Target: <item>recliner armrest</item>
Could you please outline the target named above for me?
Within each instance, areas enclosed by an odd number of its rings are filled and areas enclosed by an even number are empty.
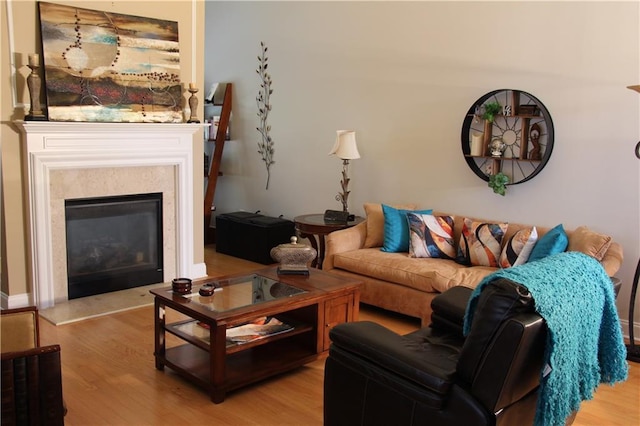
[[[462,286],[453,287],[438,295],[431,302],[432,313],[431,318],[432,322],[430,326],[435,329],[452,332],[461,337],[463,336],[463,331],[464,317],[468,302],[474,289]]]
[[[521,313],[505,321],[496,333],[492,344],[485,353],[471,385],[472,393],[488,408],[497,411],[523,398],[538,387],[542,370],[546,335],[546,325],[542,317],[535,313]],[[510,369],[505,369],[504,365],[509,365]]]
[[[396,375],[439,394],[446,394],[449,390],[453,381],[461,342],[446,335],[434,333],[428,328],[424,328],[404,336],[398,334],[376,323],[365,321],[339,324],[330,331],[331,344],[330,355],[338,348],[358,356],[365,363],[370,363],[381,368],[391,371]]]

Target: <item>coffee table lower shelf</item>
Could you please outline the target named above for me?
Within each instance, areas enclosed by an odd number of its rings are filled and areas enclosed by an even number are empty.
[[[223,385],[214,385],[211,381],[210,353],[192,344],[186,344],[166,349],[165,357],[155,356],[159,367],[166,366],[173,370],[196,385],[201,387],[208,391],[214,401],[222,394],[222,400],[227,392],[290,370],[316,360],[320,355],[305,341],[295,342],[295,339],[289,339],[286,346],[267,344],[252,347],[245,350],[227,354],[225,362],[225,377]]]

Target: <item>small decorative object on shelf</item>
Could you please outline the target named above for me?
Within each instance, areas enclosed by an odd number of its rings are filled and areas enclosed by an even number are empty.
[[[303,244],[297,244],[297,236],[291,236],[291,243],[281,244],[271,249],[270,253],[272,258],[281,264],[277,270],[278,274],[289,275],[309,275],[309,271],[308,264],[314,260],[317,255],[317,251],[313,248]]]
[[[41,79],[38,73],[40,67],[39,60],[39,54],[30,54],[28,57],[28,66],[31,70],[30,75],[26,78],[30,96],[30,109],[29,114],[24,118],[28,121],[46,121],[46,117],[41,108],[40,96],[41,90]]]
[[[218,140],[217,139],[217,134],[219,126],[220,126],[221,116],[217,115],[216,116],[212,116],[209,122],[210,124],[210,129],[209,140],[214,141]],[[227,126],[225,134],[225,140],[230,140],[230,126]]]
[[[500,103],[496,102],[489,102],[484,105],[484,112],[482,118],[491,123],[494,121],[496,115],[498,115],[502,110]]]
[[[471,136],[470,155],[475,156],[482,156],[483,154],[483,133],[476,132],[472,132]]]
[[[197,112],[198,100],[195,94],[198,92],[198,89],[196,88],[194,83],[189,83],[189,87],[188,90],[191,94],[188,101],[190,109],[190,117],[186,123],[200,123],[197,117]]]
[[[504,196],[506,193],[506,186],[509,182],[509,177],[501,172],[496,173],[498,174],[493,174],[489,176],[488,186],[492,188],[495,193]]]
[[[530,137],[533,147],[529,154],[529,158],[532,160],[539,161],[541,160],[541,147],[539,141],[540,136],[541,132],[541,129],[538,123],[536,123],[531,126],[530,133]]]
[[[501,138],[494,138],[490,144],[491,154],[492,157],[501,157],[506,147],[506,145]]]
[[[541,113],[540,112],[539,108],[535,105],[520,105],[519,108],[519,113],[522,115],[526,115],[537,116]]]

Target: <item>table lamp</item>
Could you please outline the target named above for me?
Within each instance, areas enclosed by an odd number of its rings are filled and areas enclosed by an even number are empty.
[[[334,155],[343,160],[343,165],[341,185],[342,191],[335,198],[336,200],[341,202],[343,206],[343,212],[348,212],[348,198],[350,191],[348,191],[348,185],[350,180],[348,176],[348,171],[349,161],[351,160],[360,158],[356,143],[355,131],[347,130],[338,130],[335,142],[333,147],[329,153],[329,155]]]

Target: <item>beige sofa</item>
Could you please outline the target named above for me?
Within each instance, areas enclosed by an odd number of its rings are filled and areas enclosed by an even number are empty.
[[[484,266],[464,266],[452,260],[436,258],[412,258],[406,253],[396,253],[384,252],[380,250],[384,236],[384,218],[380,204],[365,203],[366,220],[356,226],[329,234],[326,238],[326,247],[323,270],[363,281],[361,302],[421,319],[422,326],[430,322],[431,309],[430,304],[434,296],[454,286],[464,286],[474,288],[483,278],[497,269]],[[622,246],[606,235],[591,231],[586,227],[580,227],[573,230],[565,230],[569,238],[569,246],[567,250],[583,252],[599,259],[609,276],[613,276],[620,268],[623,258]],[[455,217],[454,228],[454,239],[458,243],[463,225],[464,215],[434,211],[433,215],[450,215]],[[503,239],[503,243],[519,230],[533,225],[510,223]],[[552,228],[536,226],[539,238]],[[415,205],[401,205],[396,208],[415,209]],[[478,221],[487,221],[486,219],[472,218]]]

